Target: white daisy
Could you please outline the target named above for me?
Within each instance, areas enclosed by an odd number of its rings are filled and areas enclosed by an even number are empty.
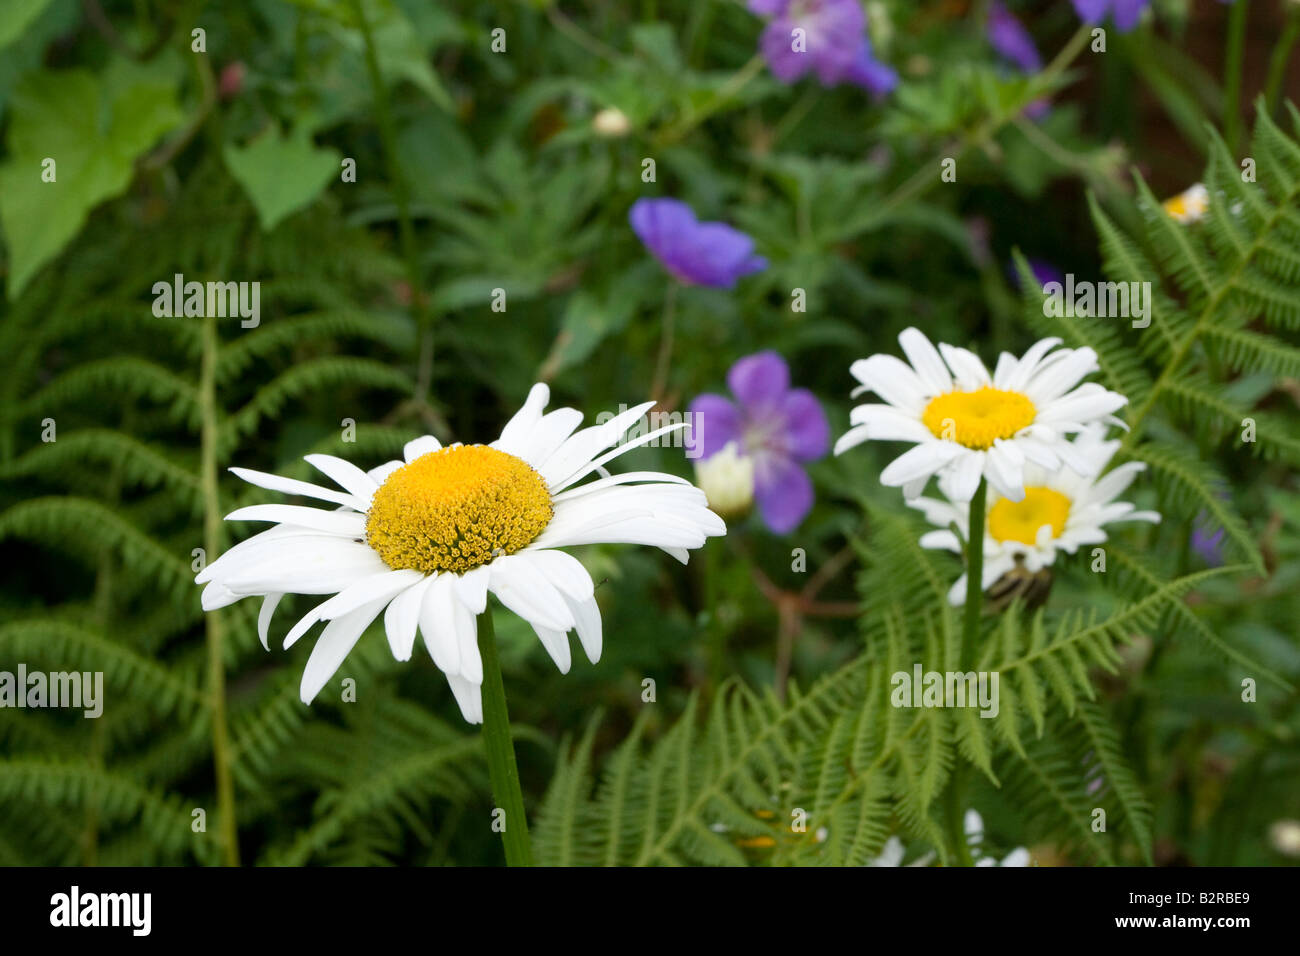
[[[885,486],[902,486],[906,498],[916,497],[932,475],[948,476],[954,501],[970,502],[983,475],[1001,496],[1017,501],[1024,497],[1024,471],[1029,462],[1052,470],[1064,463],[1083,474],[1088,462],[1073,452],[1066,437],[1097,421],[1123,425],[1112,416],[1128,399],[1095,383],[1078,384],[1083,377],[1099,369],[1093,349],[1054,349],[1062,340],[1048,337],[1032,345],[1020,360],[1003,352],[991,376],[979,357],[964,349],[940,343],[938,349],[916,328],[908,328],[898,338],[910,365],[891,355],[879,354],[852,363],[850,373],[862,383],[852,394],[873,391],[887,403],[860,405],[851,410],[851,428],[835,444],[836,455],[867,440],[907,441],[915,445],[886,467],[880,477]]]
[[[1210,197],[1206,186],[1200,183],[1196,183],[1183,192],[1164,201],[1161,207],[1179,224],[1189,224],[1201,220],[1207,214]]]
[[[963,825],[969,851],[976,867],[1027,867],[1031,865],[1031,855],[1025,847],[1015,848],[1000,862],[994,857],[980,855],[984,831],[982,818],[977,811],[970,809],[964,814]],[[900,867],[907,851],[899,837],[891,836],[884,845],[879,856],[867,863],[867,867]],[[927,867],[935,860],[935,853],[931,850],[905,866],[914,867]]]
[[[659,547],[683,562],[710,537],[725,534],[724,522],[708,510],[704,493],[681,478],[652,471],[608,476],[604,464],[683,425],[668,425],[608,450],[654,403],[638,405],[602,424],[578,430],[584,415],[568,407],[542,414],[550,395],[546,384],[536,384],[522,407],[491,445],[442,445],[430,435],[406,444],[403,461],[391,461],[367,472],[344,460],[321,454],[305,458],[342,490],[241,468],[230,469],[251,485],[337,504],[337,511],[274,503],[237,509],[226,520],[270,521],[276,525],[229,549],[197,576],[205,611],[221,607],[247,596],[263,596],[258,625],[263,646],[276,605],[286,593],[331,595],[290,629],[283,645],[289,647],[318,621],[328,621],[305,666],[300,698],[308,704],[335,673],[360,636],[381,612],[393,655],[409,661],[418,629],[435,664],[445,673],[465,719],[482,722],[481,688],[483,673],[477,640],[477,616],[485,611],[488,592],[530,624],[562,673],[570,667],[569,631],[574,629],[589,660],[598,662],[602,645],[601,619],[591,577],[578,560],[559,548],[590,543],[634,543]]]
[[[1153,511],[1138,511],[1130,502],[1114,501],[1146,467],[1142,462],[1126,462],[1100,478],[1082,477],[1067,467],[1050,472],[1031,464],[1025,467],[1026,494],[1018,501],[990,492],[984,534],[983,590],[1020,564],[1031,573],[1053,565],[1058,552],[1074,554],[1080,546],[1106,542],[1106,524],[1124,521],[1160,522],[1160,515]],[[969,512],[964,504],[957,504],[952,491],[953,476],[947,475],[939,480],[939,488],[948,500],[920,498],[907,501],[941,530],[930,531],[919,539],[923,547],[962,553],[968,533]],[[1094,425],[1081,434],[1070,444],[1074,455],[1086,460],[1094,475],[1105,469],[1121,442],[1102,440],[1103,428]],[[960,605],[965,601],[967,580],[964,573],[948,593],[951,604]]]

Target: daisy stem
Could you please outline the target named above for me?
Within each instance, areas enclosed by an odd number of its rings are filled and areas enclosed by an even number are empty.
[[[486,609],[478,618],[478,639],[483,668],[482,700],[483,704],[483,736],[487,757],[492,792],[496,807],[504,812],[502,835],[507,866],[531,866],[532,862],[527,823],[516,760],[510,730],[505,691],[500,666],[491,611]]]
[[[970,503],[967,537],[967,583],[962,641],[958,665],[961,666],[972,657],[979,639],[983,592],[982,588],[983,552],[987,478],[981,477],[978,487]]]

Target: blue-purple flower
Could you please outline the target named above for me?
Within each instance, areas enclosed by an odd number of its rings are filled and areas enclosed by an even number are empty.
[[[1191,538],[1191,548],[1211,567],[1219,567],[1224,563],[1223,554],[1223,545],[1225,537],[1225,528],[1214,525],[1207,513],[1201,512],[1194,525]]]
[[[768,260],[754,253],[754,242],[749,236],[721,222],[699,222],[688,204],[674,199],[639,199],[630,208],[629,221],[634,231],[649,250],[673,276],[683,283],[730,289],[739,278],[766,268]]]
[[[890,92],[898,83],[897,72],[875,59],[866,30],[866,21],[859,0],[749,0],[749,8],[754,14],[771,17],[760,38],[759,46],[773,74],[784,83],[792,83],[811,71],[825,88],[848,82],[862,87],[879,96]]]
[[[727,465],[727,474],[744,477],[744,470],[736,462],[752,462],[752,493],[764,522],[774,533],[785,534],[797,527],[811,509],[814,499],[812,483],[802,465],[824,456],[829,449],[830,427],[820,404],[808,389],[791,389],[786,361],[774,351],[764,351],[737,360],[726,377],[736,402],[718,394],[701,394],[691,404],[689,410],[702,460],[698,467],[704,473],[715,456]]]
[[[1149,0],[1071,0],[1078,15],[1087,24],[1098,24],[1108,17],[1112,18],[1115,26],[1121,32],[1129,32],[1137,26],[1143,11],[1149,4]]]
[[[1042,61],[1030,34],[1015,16],[998,0],[994,0],[989,12],[987,27],[987,35],[990,45],[1003,57],[1025,73],[1036,73],[1041,67]]]

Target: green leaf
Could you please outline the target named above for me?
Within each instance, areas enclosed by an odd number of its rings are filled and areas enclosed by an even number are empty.
[[[340,154],[334,149],[316,147],[304,131],[296,130],[286,135],[276,128],[243,147],[227,145],[223,152],[228,169],[245,190],[257,211],[263,230],[268,232],[289,215],[307,206],[317,197],[340,168]]]
[[[0,8],[0,49],[5,47],[20,37],[49,4],[52,0],[7,0],[6,4]]]
[[[28,75],[15,89],[11,102],[13,115],[8,139],[9,159],[0,169],[0,221],[11,254],[8,297],[15,300],[37,270],[57,255],[83,226],[90,210],[103,201],[123,193],[131,180],[135,160],[184,117],[176,103],[175,81],[164,73],[165,64],[146,68],[117,59],[99,77],[85,70],[41,71]],[[54,182],[43,181],[44,160],[52,159]]]

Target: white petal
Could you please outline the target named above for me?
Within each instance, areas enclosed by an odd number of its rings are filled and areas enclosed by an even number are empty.
[[[533,628],[547,652],[562,674],[567,674],[571,665],[571,655],[567,632],[554,630],[534,624]]]
[[[991,380],[985,364],[975,354],[966,349],[941,343],[939,348],[949,367],[951,368],[958,387],[966,391],[972,391],[990,384]]]
[[[330,621],[318,639],[304,669],[300,686],[300,696],[303,703],[309,704],[336,672],[359,639],[361,635],[378,614],[384,602],[378,600],[359,607],[342,616]]]
[[[353,495],[364,502],[367,509],[378,486],[364,471],[346,460],[332,456],[320,454],[312,454],[303,457],[306,461]]]
[[[319,605],[301,619],[286,636],[284,646],[288,648],[318,621],[335,619],[348,613],[361,605],[378,602],[382,605],[423,578],[421,572],[408,570],[390,570],[362,578]]]
[[[259,614],[257,623],[259,639],[264,649],[269,651],[268,635],[270,623],[275,610],[284,596],[283,592],[272,592],[265,595]]]
[[[238,467],[230,467],[230,471],[242,480],[259,487],[291,494],[309,497],[342,505],[359,511],[364,510],[364,504],[353,495],[324,488],[310,483],[281,476]]]
[[[225,520],[271,521],[289,524],[299,527],[351,538],[363,537],[365,533],[365,515],[354,512],[327,511],[302,506],[265,504],[241,508],[227,515]]]
[[[399,460],[391,460],[367,471],[367,475],[377,486],[381,486],[394,472],[404,466],[404,462]]]
[[[481,683],[474,683],[458,675],[447,674],[447,680],[463,716],[466,721],[472,724],[479,724],[483,723],[481,696]]]
[[[916,328],[907,328],[899,336],[899,342],[905,354],[931,395],[936,395],[951,391],[953,384],[952,376],[934,346],[926,336]]]
[[[533,385],[523,406],[507,423],[503,429],[500,438],[491,445],[512,454],[523,445],[536,423],[540,420],[542,412],[549,400],[549,387],[543,383]]]
[[[927,403],[927,391],[924,384],[913,368],[896,357],[884,354],[879,354],[853,362],[850,368],[851,374],[888,403],[918,417]]]
[[[930,442],[916,445],[888,465],[881,474],[880,481],[884,486],[898,486],[923,478],[928,478],[950,462],[971,451],[956,443],[935,440]]]
[[[460,575],[453,575],[453,585],[459,598],[469,611],[476,615],[484,613],[486,606],[487,591],[490,575],[490,565],[481,565]]]
[[[542,574],[562,593],[578,601],[585,601],[592,598],[594,591],[594,586],[590,575],[580,561],[566,552],[552,549],[534,550],[521,551],[538,571]]]
[[[619,440],[629,428],[657,403],[651,401],[636,405],[599,424],[578,431],[565,441],[537,470],[550,487],[572,484],[568,479],[581,470],[599,453]]]
[[[403,454],[404,461],[408,464],[425,455],[440,450],[442,446],[438,439],[430,435],[426,435],[408,442],[404,445]]]
[[[542,465],[550,459],[581,423],[584,417],[582,413],[572,408],[560,408],[543,416],[528,436],[518,456],[535,469],[540,469]]]
[[[576,601],[566,595],[565,599],[574,617],[579,638],[585,653],[592,664],[598,663],[602,653],[602,621],[599,608],[594,597],[583,601]]]
[[[491,564],[490,589],[506,607],[530,623],[555,630],[566,631],[574,626],[572,615],[559,592],[519,554],[497,559]]]
[[[461,665],[460,654],[460,643],[457,631],[457,610],[458,602],[453,593],[452,574],[440,574],[427,589],[422,602],[420,614],[420,630],[431,657],[436,665],[447,674],[459,674]]]
[[[425,593],[437,575],[431,575],[412,585],[392,599],[385,612],[385,630],[394,658],[399,661],[410,661],[418,628],[420,613]]]

